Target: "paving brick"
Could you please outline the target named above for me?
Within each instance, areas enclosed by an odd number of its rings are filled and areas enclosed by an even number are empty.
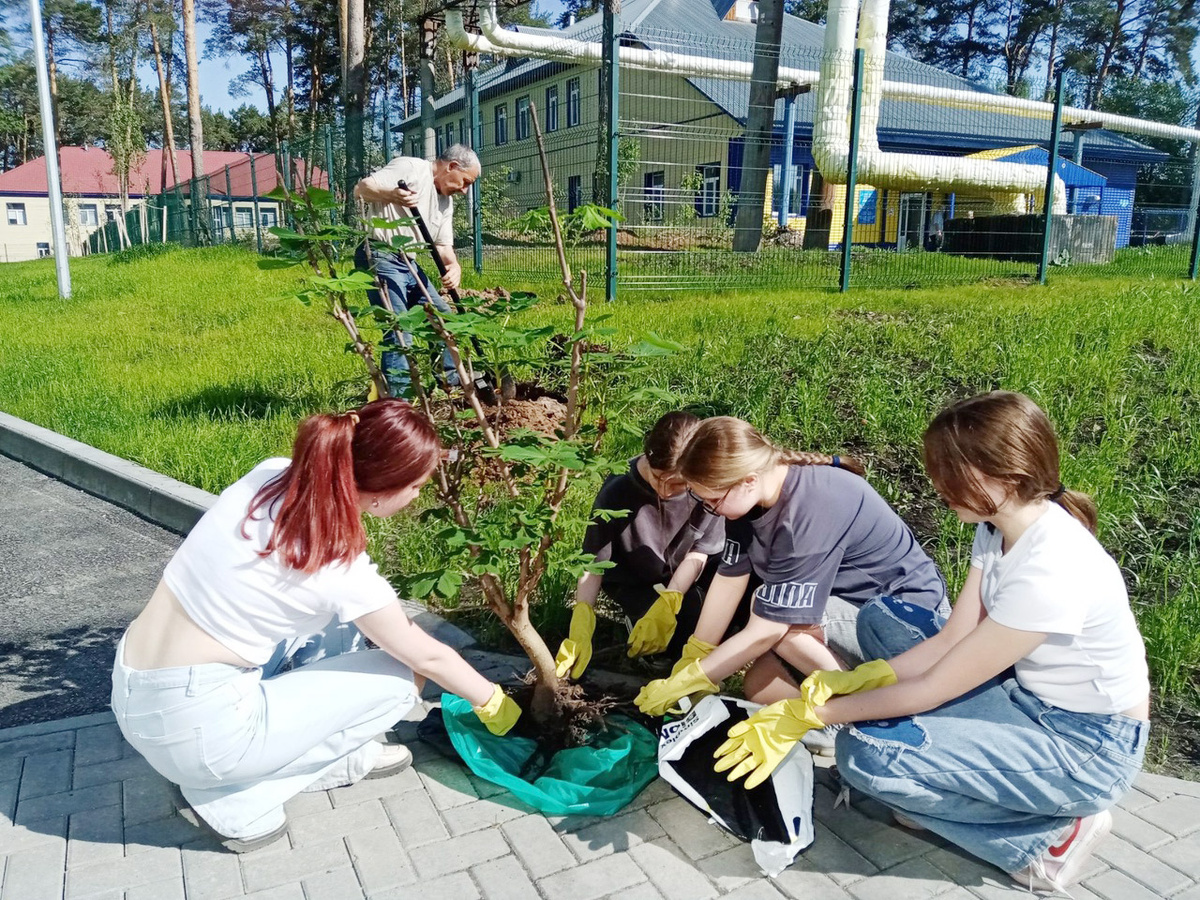
[[[113,859],[121,859],[124,855],[124,829],[120,805],[113,805],[93,810],[81,811],[69,816],[67,860],[70,866],[81,866]]]
[[[647,810],[671,838],[692,859],[700,859],[723,851],[739,843],[737,839],[708,821],[707,817],[680,797],[651,806]]]
[[[13,853],[8,857],[5,873],[3,900],[61,900],[63,893],[63,876],[65,865],[66,841],[60,838],[58,840]]]
[[[367,802],[292,818],[289,822],[289,829],[294,847],[301,847],[325,841],[335,837],[342,837],[357,831],[381,827],[389,824],[388,816],[378,799]]]
[[[369,893],[389,888],[410,885],[417,879],[413,866],[393,829],[389,826],[357,832],[346,837],[351,860],[363,889]]]
[[[1095,852],[1096,857],[1130,876],[1140,883],[1165,896],[1190,885],[1193,879],[1172,867],[1154,859],[1142,850],[1123,840],[1110,837],[1100,843]]]
[[[0,825],[11,823],[14,818],[19,790],[19,780],[15,778],[0,783]],[[17,762],[23,762],[23,758],[18,758]]]
[[[750,844],[740,842],[722,852],[699,861],[697,865],[698,869],[710,879],[722,892],[732,890],[749,881],[763,877],[763,873],[754,859]]]
[[[1133,812],[1158,802],[1158,798],[1153,797],[1148,794],[1138,790],[1132,789],[1123,796],[1118,802],[1117,807]]]
[[[114,805],[120,802],[120,786],[116,782],[72,791],[31,798],[27,800],[19,800],[14,821],[20,824],[57,816],[69,815],[79,811]]]
[[[504,823],[501,828],[518,857],[535,880],[564,869],[575,864],[576,860],[544,817],[539,814],[533,814]]]
[[[112,860],[80,867],[72,867],[68,870],[65,895],[68,899],[108,891],[133,888],[150,883],[176,878],[182,879],[182,867],[180,851],[176,848],[156,848],[144,853],[118,860]]]
[[[245,900],[306,900],[303,889],[299,883],[278,886],[280,887],[258,891],[245,895]]]
[[[1145,850],[1151,849],[1172,839],[1171,835],[1153,825],[1136,815],[1123,809],[1116,807],[1111,810],[1113,817],[1113,834],[1139,848]]]
[[[124,751],[124,739],[115,723],[79,729],[76,733],[75,746],[75,766],[87,766],[122,758]]]
[[[73,764],[73,751],[69,749],[26,756],[20,783],[19,801],[71,790],[71,772]]]
[[[48,819],[31,822],[26,825],[0,825],[0,855],[13,853],[44,844],[65,840],[67,833],[67,816],[56,816]]]
[[[310,815],[332,809],[332,803],[328,791],[322,790],[321,791],[303,792],[293,797],[285,803],[285,811],[289,818]]]
[[[485,900],[538,900],[539,893],[516,857],[509,855],[482,864],[473,868],[471,872],[480,888]]]
[[[1198,884],[1181,892],[1173,897],[1172,900],[1200,900],[1200,884]]]
[[[107,761],[85,766],[76,765],[74,775],[74,788],[80,788],[112,781],[123,781],[128,779],[151,776],[161,779],[141,756],[138,756]]]
[[[24,761],[24,757],[16,756],[10,757],[0,758],[0,782],[19,781]]]
[[[625,808],[628,811],[644,808],[668,800],[678,798],[679,794],[665,780],[658,778],[653,781],[636,796]]]
[[[990,881],[1006,887],[1011,884],[1011,879],[997,868],[969,854],[965,851],[952,845],[928,853],[924,858],[946,875],[949,881],[962,885],[978,885]]]
[[[269,853],[256,852],[242,856],[241,861],[243,880],[248,891],[263,890],[349,866],[350,860],[345,843],[339,839],[297,848],[285,848],[281,852]]]
[[[623,891],[628,888],[647,881],[645,873],[627,856],[616,855],[602,858],[542,879],[538,883],[539,888],[548,900],[592,900]]]
[[[403,794],[412,791],[423,790],[423,785],[417,772],[411,767],[401,772],[386,778],[372,779],[364,779],[353,785],[328,791],[327,796],[334,807],[348,806],[365,801]]]
[[[141,885],[130,889],[125,893],[125,900],[185,900],[185,885],[182,877],[178,877]]]
[[[1161,800],[1177,794],[1184,794],[1192,796],[1200,796],[1200,784],[1193,782],[1188,782],[1166,776],[1144,772],[1139,774],[1134,783],[1135,788]]]
[[[181,847],[195,842],[204,832],[180,816],[172,815],[165,818],[126,827],[124,839],[126,856],[131,855],[153,848],[170,846]]]
[[[1200,828],[1200,798],[1178,795],[1164,800],[1155,805],[1140,810],[1138,814],[1143,819],[1176,836],[1186,835]]]
[[[815,834],[814,843],[804,851],[803,858],[818,871],[824,872],[842,887],[876,873],[877,869],[872,863],[818,821],[815,825]]]
[[[459,835],[498,825],[504,822],[521,817],[533,812],[531,808],[514,800],[501,803],[488,800],[481,800],[443,811],[442,817],[452,835]]]
[[[1200,835],[1193,835],[1165,845],[1154,850],[1152,856],[1191,876],[1195,880],[1200,880]]]
[[[420,900],[480,900],[481,895],[477,886],[466,873],[462,872],[422,883],[420,887]],[[414,900],[414,893],[411,887],[389,889],[382,892],[368,894],[369,900]]]
[[[302,883],[305,896],[314,900],[363,900],[364,893],[353,868],[347,867],[304,879]]]
[[[476,832],[436,843],[424,845],[410,850],[410,856],[420,878],[435,878],[465,869],[483,862],[508,854],[511,850],[499,830]]]
[[[941,871],[924,859],[913,859],[891,868],[872,877],[848,886],[846,890],[860,900],[916,900],[935,896],[948,890],[952,885]]]
[[[419,775],[430,797],[437,808],[443,810],[475,801],[478,797],[463,766],[446,760],[435,760],[420,766]]]
[[[171,784],[157,774],[150,774],[123,780],[120,784],[126,826],[135,825],[164,818],[175,813],[172,788]]]
[[[775,878],[773,884],[783,893],[794,900],[851,900],[851,896],[825,874],[800,867],[792,866]]]
[[[1133,881],[1124,873],[1114,870],[1110,870],[1087,880],[1085,886],[1094,893],[1106,900],[1154,900],[1162,896]]]
[[[704,900],[717,894],[716,888],[683,852],[677,845],[665,837],[654,841],[634,846],[628,853],[647,875],[658,891],[668,900]]]
[[[472,773],[467,773],[468,780],[476,794],[481,799],[487,799],[507,793],[507,788],[488,781]]]
[[[37,735],[0,742],[0,759],[25,756],[54,751],[73,748],[75,740],[75,731],[66,731]]]
[[[214,844],[202,840],[182,848],[181,855],[188,900],[225,900],[241,896],[243,892],[239,860],[237,855],[213,849]]]
[[[781,900],[784,896],[770,881],[765,879],[745,885],[725,895],[732,900]]]
[[[662,826],[643,809],[628,814],[604,819],[577,831],[562,835],[562,841],[581,861],[585,862],[617,852],[623,852],[647,840],[652,840],[665,835]]]
[[[443,840],[449,836],[449,832],[429,797],[423,791],[410,793],[402,797],[388,797],[381,801],[396,831],[405,847],[411,849],[429,843]]]

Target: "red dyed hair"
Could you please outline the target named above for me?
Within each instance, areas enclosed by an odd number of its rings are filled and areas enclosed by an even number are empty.
[[[302,421],[294,443],[291,464],[283,473],[263,486],[252,500],[241,528],[246,537],[245,524],[261,510],[278,504],[271,536],[261,556],[277,552],[287,566],[310,574],[330,564],[348,564],[366,549],[366,538],[359,506],[359,493],[391,493],[427,479],[441,455],[440,441],[432,424],[406,401],[389,398],[369,403],[358,410],[339,415],[317,414]]]

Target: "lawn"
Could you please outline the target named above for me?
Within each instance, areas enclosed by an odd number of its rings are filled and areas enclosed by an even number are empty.
[[[1150,753],[1156,766],[1182,771],[1196,764],[1200,658],[1200,333],[1195,325],[1200,289],[1181,279],[1103,276],[1061,269],[1047,288],[1011,281],[967,286],[859,291],[842,295],[819,289],[724,292],[634,293],[596,312],[610,313],[621,344],[650,329],[685,346],[685,351],[663,362],[655,377],[704,411],[744,416],[787,445],[862,455],[874,486],[902,512],[955,585],[964,574],[971,537],[938,503],[921,472],[918,450],[922,427],[948,400],[995,387],[1024,390],[1051,412],[1065,447],[1064,482],[1094,494],[1101,509],[1101,540],[1124,568],[1151,659],[1159,722]],[[366,391],[357,363],[343,352],[344,336],[321,312],[284,297],[292,274],[259,270],[252,253],[233,248],[181,251],[120,264],[101,257],[72,261],[76,297],[57,301],[52,261],[7,265],[0,288],[0,409],[217,492],[265,456],[286,452],[296,421],[309,411],[343,406]],[[389,570],[421,571],[430,552],[414,519],[399,519],[373,530],[373,546]],[[525,283],[549,299],[529,319],[568,325],[568,311],[552,282]],[[566,578],[550,578],[547,620],[559,628]],[[635,454],[634,441],[614,436],[614,454]],[[577,520],[591,501],[584,491],[570,502]],[[661,409],[645,409],[638,424],[648,424]],[[602,280],[596,277],[591,293],[602,297]]]

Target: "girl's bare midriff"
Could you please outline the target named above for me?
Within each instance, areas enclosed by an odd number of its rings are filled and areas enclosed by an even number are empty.
[[[125,638],[124,664],[136,670],[147,670],[217,663],[249,668],[254,665],[231,651],[198,626],[187,614],[171,590],[161,580],[148,604],[130,626]]]

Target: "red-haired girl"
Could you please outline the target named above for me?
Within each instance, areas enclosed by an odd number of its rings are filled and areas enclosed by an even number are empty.
[[[119,642],[113,673],[112,704],[121,732],[161,775],[181,788],[187,817],[214,830],[227,848],[241,853],[271,843],[286,832],[285,801],[303,791],[341,786],[403,770],[413,758],[405,746],[375,741],[416,703],[424,676],[471,701],[481,720],[497,735],[508,732],[521,710],[453,650],[410,623],[391,587],[366,554],[362,513],[387,518],[408,505],[431,475],[442,452],[433,426],[405,401],[385,398],[343,415],[314,415],[300,424],[291,459],[268,459],[224,491],[193,529],[167,567],[153,597]],[[364,634],[381,649],[356,652]]]

